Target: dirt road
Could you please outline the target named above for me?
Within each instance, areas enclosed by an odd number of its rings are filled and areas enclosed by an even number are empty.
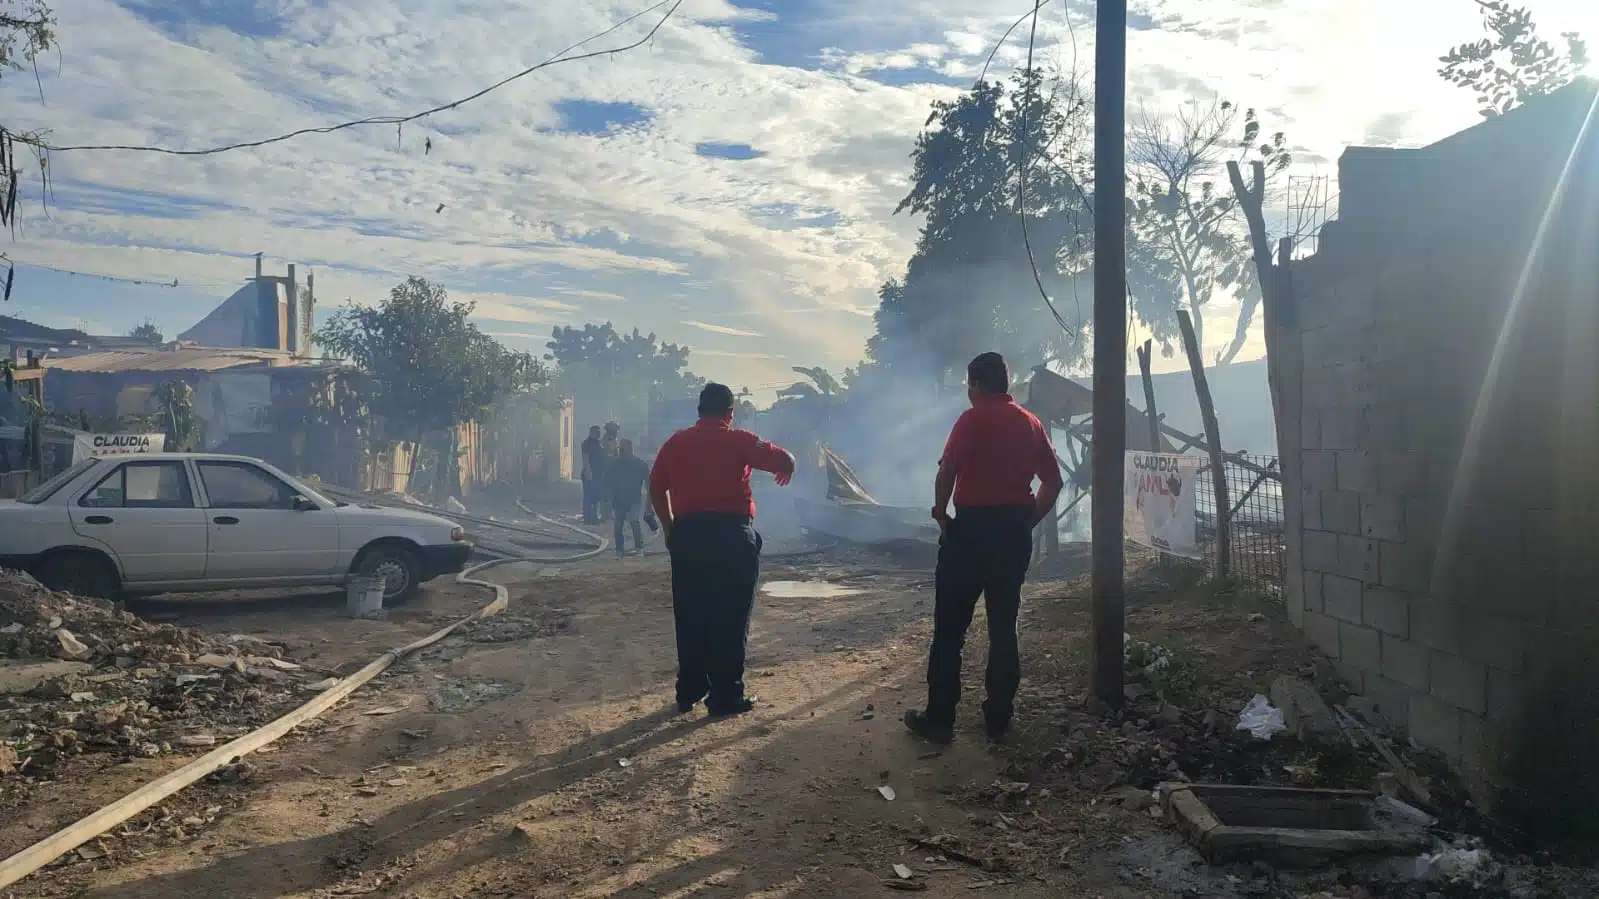
[[[668,714],[674,666],[666,561],[656,557],[560,567],[499,569],[493,577],[511,587],[513,615],[431,649],[331,713],[322,732],[255,758],[249,783],[229,787],[237,803],[184,845],[167,845],[138,860],[121,855],[69,865],[20,894],[105,897],[394,895],[401,896],[833,896],[874,889],[901,862],[924,876],[936,895],[982,883],[1005,885],[1006,895],[1046,895],[1049,873],[1017,880],[949,864],[929,865],[906,838],[963,826],[966,814],[949,796],[999,780],[1008,760],[971,734],[940,756],[905,736],[898,719],[907,704],[918,704],[930,606],[930,572],[813,561],[767,565],[766,579],[824,579],[861,592],[832,598],[762,598],[752,636],[750,685],[763,701],[755,713],[725,722]],[[369,657],[482,601],[482,590],[439,588],[381,625],[342,620],[329,603],[310,599],[297,615],[321,621],[327,632],[308,634],[297,659],[330,667]],[[260,611],[184,610],[181,624],[238,631],[279,626],[297,614],[277,604]]]

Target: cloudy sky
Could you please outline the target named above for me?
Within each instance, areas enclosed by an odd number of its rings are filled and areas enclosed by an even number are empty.
[[[649,45],[617,56],[549,67],[464,107],[404,126],[355,129],[216,156],[182,157],[89,151],[55,154],[48,217],[40,212],[37,184],[27,188],[24,228],[4,251],[21,263],[177,285],[157,288],[21,266],[8,314],[112,334],[151,318],[171,336],[193,323],[253,271],[252,254],[265,252],[270,271],[292,261],[315,270],[320,307],[379,299],[404,274],[424,275],[477,303],[481,326],[513,346],[541,350],[551,326],[609,320],[692,345],[695,371],[762,391],[792,380],[790,364],[841,368],[859,359],[878,282],[903,272],[918,222],[889,215],[906,188],[909,149],[933,102],[969,85],[1002,32],[1027,8],[1027,0],[687,0]],[[129,143],[196,149],[366,116],[406,114],[463,97],[643,10],[654,0],[57,0],[60,48],[33,73],[5,73],[0,90],[11,130],[47,129],[54,144]],[[1472,0],[1132,0],[1129,76],[1133,103],[1157,109],[1216,93],[1261,111],[1300,148],[1298,176],[1334,175],[1336,154],[1347,144],[1416,145],[1475,122],[1473,98],[1436,78],[1437,55],[1480,32]],[[1041,13],[1039,53],[1045,60],[1091,72],[1093,4],[1055,0]],[[1599,5],[1589,0],[1524,0],[1548,34],[1571,28],[1599,36]],[[584,48],[624,45],[648,32],[657,11]],[[1026,36],[999,50],[996,72],[1019,64]],[[1231,330],[1228,309],[1213,311],[1207,331],[1219,344]]]

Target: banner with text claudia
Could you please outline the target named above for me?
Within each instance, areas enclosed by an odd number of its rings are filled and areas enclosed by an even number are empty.
[[[92,457],[154,453],[161,453],[164,449],[165,434],[106,434],[83,432],[73,432],[74,449],[72,461],[77,462]]]
[[[1144,546],[1187,558],[1197,559],[1201,557],[1197,541],[1195,489],[1200,459],[1196,456],[1183,454],[1156,454],[1141,452],[1127,452],[1125,456],[1125,485],[1124,528],[1127,539]]]

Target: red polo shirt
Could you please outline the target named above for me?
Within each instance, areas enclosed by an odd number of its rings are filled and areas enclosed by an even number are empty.
[[[792,459],[783,449],[763,440],[751,432],[734,428],[721,419],[701,418],[696,425],[678,431],[665,441],[655,458],[650,477],[652,493],[664,490],[670,494],[673,517],[680,517],[697,513],[722,513],[754,517],[755,509],[750,483],[751,469],[775,473],[792,473]]]
[[[1047,431],[1034,415],[1017,404],[1010,394],[981,395],[977,402],[957,419],[950,433],[940,464],[941,468],[955,472],[956,482],[953,500],[957,507],[1031,505],[1034,500],[1032,484],[1035,477],[1046,485],[1059,486],[1062,482],[1059,463]]]

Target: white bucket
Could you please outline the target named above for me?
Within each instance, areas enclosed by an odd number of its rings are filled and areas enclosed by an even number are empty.
[[[346,579],[347,597],[347,612],[350,617],[361,619],[373,619],[382,617],[385,580],[381,577],[362,575],[351,575]]]

